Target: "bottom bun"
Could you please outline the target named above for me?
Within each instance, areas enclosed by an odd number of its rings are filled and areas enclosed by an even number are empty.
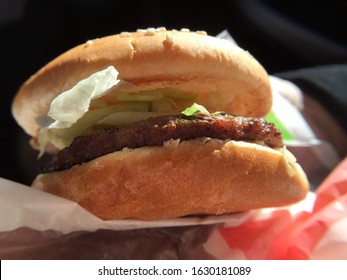
[[[150,220],[198,214],[219,214],[243,211],[252,209],[287,205],[298,201],[304,198],[308,191],[308,184],[307,179],[300,166],[283,152],[253,143],[237,141],[224,141],[206,138],[185,141],[172,140],[165,143],[160,147],[145,147],[134,149],[126,149],[103,156],[84,164],[75,166],[68,170],[38,175],[33,183],[34,187],[76,202],[97,216],[104,220],[131,218],[135,219]]]

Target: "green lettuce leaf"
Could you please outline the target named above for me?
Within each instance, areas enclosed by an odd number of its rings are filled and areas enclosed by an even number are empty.
[[[202,114],[207,115],[209,114],[208,110],[203,106],[196,103],[195,103],[190,107],[187,108],[181,113],[187,116],[192,116],[198,113]]]

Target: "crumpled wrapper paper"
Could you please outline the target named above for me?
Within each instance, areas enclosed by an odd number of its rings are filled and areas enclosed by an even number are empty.
[[[228,249],[224,251],[223,255],[213,255],[222,258],[252,259],[347,259],[347,159],[344,159],[320,186],[317,190],[315,194],[310,193],[305,200],[295,205],[284,208],[270,209],[264,209],[247,221],[236,227],[225,225],[217,229],[206,245],[211,244],[211,250],[213,250],[214,240],[219,240],[219,246],[225,245]]]
[[[0,259],[7,259],[347,259],[347,159],[344,159],[321,185],[315,193],[309,193],[305,200],[287,207],[256,210],[232,215],[191,217],[149,222],[139,221],[102,221],[73,202],[57,197],[2,179],[0,181]]]
[[[95,216],[74,202],[4,179],[0,178],[0,259],[178,259],[214,258],[203,247],[214,229],[226,222],[230,225],[239,225],[253,213],[253,211],[229,215],[213,216],[194,216],[156,221],[118,220],[104,221]]]

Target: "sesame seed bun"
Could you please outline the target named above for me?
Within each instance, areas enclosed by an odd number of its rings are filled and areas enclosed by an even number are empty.
[[[132,33],[124,32],[120,34],[88,41],[64,53],[49,63],[27,80],[19,90],[14,100],[12,108],[13,115],[19,124],[29,135],[36,137],[38,130],[36,118],[46,113],[49,109],[50,104],[57,95],[71,88],[81,80],[109,66],[114,66],[119,72],[119,78],[134,85],[136,91],[165,88],[175,89],[198,94],[194,102],[204,106],[210,111],[224,111],[236,115],[262,117],[271,109],[272,97],[267,72],[249,53],[225,40],[209,36],[202,32],[170,31],[160,28],[137,31]]]

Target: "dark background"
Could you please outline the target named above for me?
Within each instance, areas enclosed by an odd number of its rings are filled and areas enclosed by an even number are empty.
[[[239,45],[254,55],[264,66],[270,74],[321,65],[342,64],[347,62],[347,38],[346,34],[347,20],[347,1],[288,1],[261,0],[217,1],[160,1],[150,0],[142,1],[90,0],[62,0],[58,1],[32,0],[0,0],[0,80],[2,100],[0,104],[1,146],[0,176],[23,183],[30,184],[36,171],[36,161],[27,143],[28,139],[14,121],[11,115],[11,102],[17,90],[26,79],[54,57],[76,45],[91,39],[125,31],[133,31],[139,28],[156,27],[164,26],[169,29],[189,28],[193,31],[204,30],[211,35],[215,35],[227,28]]]

